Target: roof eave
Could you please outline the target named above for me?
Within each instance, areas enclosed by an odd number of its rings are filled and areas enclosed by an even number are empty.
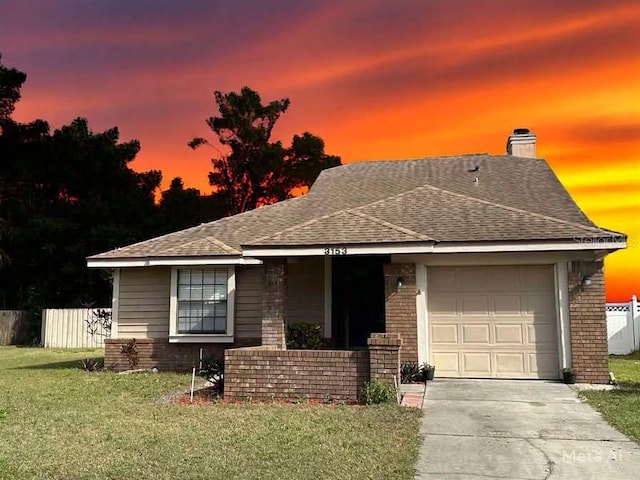
[[[330,245],[246,245],[242,247],[243,255],[255,258],[293,256],[330,256],[353,255],[396,254],[408,253],[412,254],[425,253],[435,254],[458,253],[486,253],[519,252],[572,251],[606,251],[611,252],[626,248],[626,237],[597,237],[593,236],[567,239],[504,241],[452,242],[411,242]]]
[[[257,265],[262,264],[261,260],[246,256],[232,255],[224,256],[221,255],[217,256],[185,256],[163,257],[133,257],[107,258],[91,257],[87,258],[87,266],[90,268],[116,268],[139,267],[166,266],[195,266],[218,265]]]

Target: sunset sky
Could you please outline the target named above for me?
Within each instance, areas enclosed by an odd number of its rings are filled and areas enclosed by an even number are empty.
[[[238,90],[246,84],[260,93],[265,101],[289,96],[292,104],[274,134],[288,144],[293,134],[308,130],[326,140],[326,152],[342,156],[344,163],[375,159],[396,159],[475,152],[504,153],[506,138],[514,127],[528,127],[538,135],[538,155],[547,159],[578,204],[598,225],[628,234],[630,248],[607,257],[606,268],[608,301],[627,301],[632,294],[640,295],[640,1],[539,0],[389,1],[236,0],[232,1],[86,0],[29,1],[0,0],[0,48],[4,64],[27,72],[28,78],[14,118],[21,122],[43,117],[56,129],[78,116],[87,117],[94,132],[118,125],[122,140],[139,139],[143,148],[132,166],[137,170],[162,169],[165,187],[174,176],[181,176],[186,184],[208,192],[209,151],[191,151],[186,143],[195,136],[212,137],[203,120],[216,112],[212,92]]]

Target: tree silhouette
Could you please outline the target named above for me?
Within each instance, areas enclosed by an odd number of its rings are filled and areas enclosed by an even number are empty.
[[[271,142],[271,134],[280,116],[286,112],[291,102],[286,98],[272,101],[264,106],[258,93],[248,87],[243,87],[239,93],[234,92],[224,93],[217,90],[214,94],[220,116],[212,116],[205,122],[215,134],[222,150],[202,138],[194,138],[188,145],[194,149],[206,144],[215,149],[218,155],[211,160],[213,169],[209,174],[209,182],[216,192],[225,199],[228,214],[235,214],[289,198],[296,192],[309,187],[323,169],[341,165],[340,157],[324,154],[324,140],[307,132],[294,136],[291,146],[286,148],[279,141]]]

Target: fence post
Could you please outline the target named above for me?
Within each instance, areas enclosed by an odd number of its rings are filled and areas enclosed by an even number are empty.
[[[633,343],[634,347],[634,351],[640,349],[640,313],[638,310],[638,303],[636,295],[632,295],[630,305],[629,303],[630,311],[629,316],[631,322],[634,341]]]
[[[42,347],[46,346],[45,340],[46,336],[46,314],[47,310],[42,308],[41,313],[41,336],[40,343]]]

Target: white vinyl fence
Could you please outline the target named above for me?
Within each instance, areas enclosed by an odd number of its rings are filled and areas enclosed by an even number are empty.
[[[99,328],[97,332],[93,335],[88,332],[86,320],[96,313],[98,309],[80,309],[47,309],[42,311],[42,327],[41,340],[45,348],[100,348],[104,346],[104,339],[109,335],[103,328]],[[101,309],[109,311],[111,309]]]
[[[606,307],[609,353],[618,355],[627,354],[640,348],[640,310],[636,296],[634,295],[629,303],[607,303]]]

